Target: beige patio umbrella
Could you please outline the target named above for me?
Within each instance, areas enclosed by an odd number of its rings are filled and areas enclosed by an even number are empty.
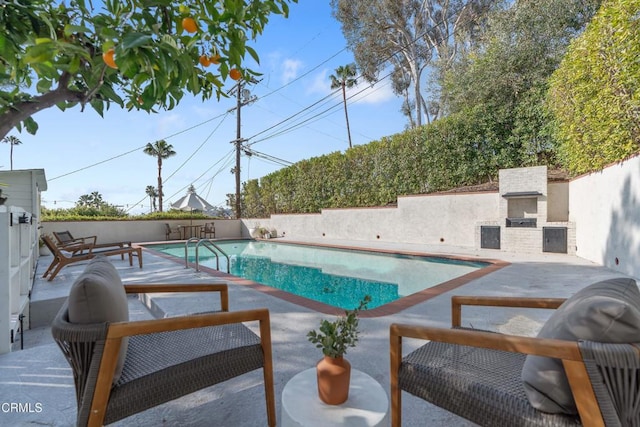
[[[208,202],[197,194],[193,185],[190,185],[187,191],[187,194],[174,203],[170,204],[172,208],[184,211],[193,212],[203,212],[211,210],[216,208]],[[191,224],[193,219],[191,218]]]

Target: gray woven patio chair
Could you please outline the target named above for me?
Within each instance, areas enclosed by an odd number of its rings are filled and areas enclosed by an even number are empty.
[[[79,324],[69,322],[69,301],[65,302],[52,324],[52,334],[73,370],[78,408],[77,426],[99,426],[117,421],[150,408],[262,367],[263,372],[268,425],[275,426],[275,404],[272,365],[269,313],[267,309],[228,312],[228,293],[226,284],[149,284],[123,285],[127,294],[162,292],[220,292],[222,312],[140,321]],[[121,345],[126,345],[126,355],[119,379],[113,383]],[[259,322],[259,337],[241,322]]]
[[[471,330],[461,327],[461,309],[463,305],[554,309],[560,307],[564,299],[477,297],[453,296],[452,301],[452,329],[396,324],[390,325],[391,396],[392,426],[401,426],[402,390],[483,426],[640,426],[640,344],[616,344],[514,336],[486,331]],[[543,412],[533,407],[525,392],[521,375],[528,354],[561,359],[577,409],[577,415]],[[402,342],[404,338],[430,341],[403,357]]]

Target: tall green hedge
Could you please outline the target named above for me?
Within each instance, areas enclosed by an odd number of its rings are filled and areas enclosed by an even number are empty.
[[[499,168],[512,166],[514,160],[511,154],[505,155],[506,148],[484,127],[480,113],[452,115],[425,126],[350,149],[343,153],[338,152],[302,161],[256,180],[245,182],[241,196],[244,215],[248,217],[263,217],[273,213],[309,213],[318,212],[323,208],[381,206],[396,202],[398,196],[425,193],[481,183],[495,177]]]
[[[549,105],[556,117],[557,132],[561,143],[559,154],[562,161],[569,171],[576,174],[598,170],[610,163],[621,160],[639,151],[640,133],[640,0],[611,0],[604,2],[599,12],[590,23],[584,33],[573,41],[559,69],[553,74],[548,95]]]

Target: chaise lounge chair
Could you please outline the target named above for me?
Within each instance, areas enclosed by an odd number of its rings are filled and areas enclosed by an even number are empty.
[[[453,296],[452,301],[452,329],[411,325],[394,324],[390,325],[391,395],[392,426],[400,427],[402,409],[401,392],[405,391],[480,425],[491,426],[640,426],[640,293],[633,279],[619,278],[596,283],[585,288],[567,300],[551,299]],[[462,305],[474,306],[557,309],[545,324],[537,337],[523,337],[461,328]],[[402,343],[405,338],[430,341],[406,356],[402,357]]]
[[[59,246],[73,246],[72,251],[73,253],[80,252],[90,247],[94,249],[105,248],[112,248],[117,247],[122,248],[127,247],[131,247],[131,241],[126,241],[107,243],[97,243],[97,235],[77,238],[74,238],[70,232],[68,230],[60,232],[52,232],[57,241]],[[124,254],[122,254],[120,258],[124,260]]]
[[[53,255],[54,259],[43,275],[44,279],[48,277],[48,281],[51,281],[59,272],[65,266],[76,262],[89,260],[99,255],[109,256],[114,255],[121,255],[128,254],[130,266],[133,266],[133,257],[137,255],[140,269],[143,265],[142,254],[142,249],[139,247],[114,247],[95,250],[93,246],[89,245],[82,245],[82,250],[73,251],[77,247],[72,245],[61,247],[57,246],[49,236],[44,235],[40,237]]]
[[[251,420],[247,423],[275,426],[276,418],[271,345],[269,310],[263,309],[229,312],[227,284],[139,284],[123,286],[116,270],[107,260],[100,257],[91,261],[84,272],[73,285],[69,297],[52,323],[52,334],[73,370],[78,410],[77,426],[99,426],[112,423],[158,405],[257,369],[262,368],[267,412],[266,422]],[[129,321],[127,294],[154,292],[217,292],[220,296],[220,312],[141,321]],[[241,322],[259,323],[259,337]],[[224,425],[224,414],[220,414],[220,420],[210,420],[210,425]]]
[[[68,230],[60,232],[53,232],[54,236],[58,242],[58,244],[63,246],[70,245],[81,245],[79,244],[88,245],[96,245],[97,241],[97,237],[96,235],[77,238],[74,238]]]

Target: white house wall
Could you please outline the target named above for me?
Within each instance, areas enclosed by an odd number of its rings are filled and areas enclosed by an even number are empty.
[[[576,235],[577,255],[634,277],[640,277],[640,157],[634,157],[624,162],[610,166],[602,171],[577,178],[570,182],[569,201],[570,220],[576,224]]]

